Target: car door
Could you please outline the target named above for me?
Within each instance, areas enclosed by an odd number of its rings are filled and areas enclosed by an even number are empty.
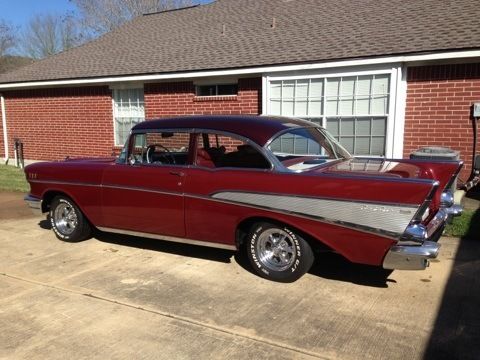
[[[185,187],[186,199],[185,205],[186,211],[187,238],[203,241],[231,245],[235,245],[235,231],[239,220],[247,216],[255,216],[255,209],[243,206],[235,206],[214,196],[219,193],[235,191],[254,192],[264,191],[275,179],[271,164],[262,154],[260,149],[254,144],[232,134],[228,134],[212,131],[206,131],[197,135],[195,143],[195,152],[192,166],[189,170],[189,180]]]
[[[188,167],[190,159],[189,150],[190,134],[185,132],[159,131],[133,134],[130,143],[127,162],[113,164],[105,170],[102,185],[103,221],[103,228],[119,230],[125,230],[142,234],[154,234],[177,237],[185,237],[184,187],[188,177]]]

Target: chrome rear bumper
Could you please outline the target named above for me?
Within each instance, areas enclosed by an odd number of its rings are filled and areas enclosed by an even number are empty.
[[[422,245],[418,246],[406,245],[395,245],[391,247],[384,259],[383,266],[386,269],[413,270],[424,270],[429,264],[429,259],[433,259],[437,257],[439,252],[440,244],[430,241],[425,241]]]
[[[26,195],[24,199],[32,211],[35,215],[40,215],[43,213],[42,208],[42,199],[40,199],[30,195]]]
[[[420,224],[412,224],[408,226],[401,240],[388,251],[383,262],[383,268],[388,269],[411,270],[424,270],[429,264],[429,259],[435,259],[438,255],[440,245],[436,243],[442,234],[446,223],[451,217],[460,216],[463,210],[461,206],[452,204],[450,207],[441,207],[427,226]]]

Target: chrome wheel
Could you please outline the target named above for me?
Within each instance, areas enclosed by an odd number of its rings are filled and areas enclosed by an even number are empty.
[[[71,204],[65,202],[61,202],[56,207],[53,214],[53,219],[55,226],[58,230],[58,231],[64,235],[69,235],[74,232],[78,225],[78,217],[76,212],[74,208]]]
[[[293,265],[296,258],[296,246],[294,241],[290,235],[282,229],[276,228],[271,228],[264,231],[259,235],[256,247],[259,260],[263,265],[271,270],[278,271],[284,271]]]

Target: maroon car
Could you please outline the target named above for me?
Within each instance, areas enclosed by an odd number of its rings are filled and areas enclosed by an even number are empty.
[[[60,240],[79,241],[89,238],[93,227],[103,231],[235,250],[246,249],[252,266],[260,276],[276,281],[289,282],[297,279],[311,268],[316,248],[333,250],[353,262],[381,266],[387,269],[425,269],[429,259],[437,256],[439,247],[437,243],[447,219],[461,213],[461,208],[453,204],[451,188],[462,166],[461,162],[434,162],[353,157],[324,129],[313,123],[301,119],[255,116],[197,116],[146,121],[135,126],[120,156],[115,159],[69,159],[60,162],[36,163],[25,168],[31,191],[26,200],[33,209],[43,213],[48,212],[53,230]]]

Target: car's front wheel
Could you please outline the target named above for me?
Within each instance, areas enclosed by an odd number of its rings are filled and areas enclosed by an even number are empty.
[[[257,223],[252,228],[247,240],[247,253],[252,266],[259,275],[267,279],[280,282],[292,282],[297,280],[309,270],[312,265],[314,260],[314,256],[310,246],[303,238],[296,233],[285,226],[281,226],[269,223]]]
[[[52,228],[58,239],[70,242],[76,242],[84,240],[90,237],[91,233],[91,227],[88,221],[75,203],[68,197],[61,195],[54,198],[51,204],[50,209],[49,216]]]

